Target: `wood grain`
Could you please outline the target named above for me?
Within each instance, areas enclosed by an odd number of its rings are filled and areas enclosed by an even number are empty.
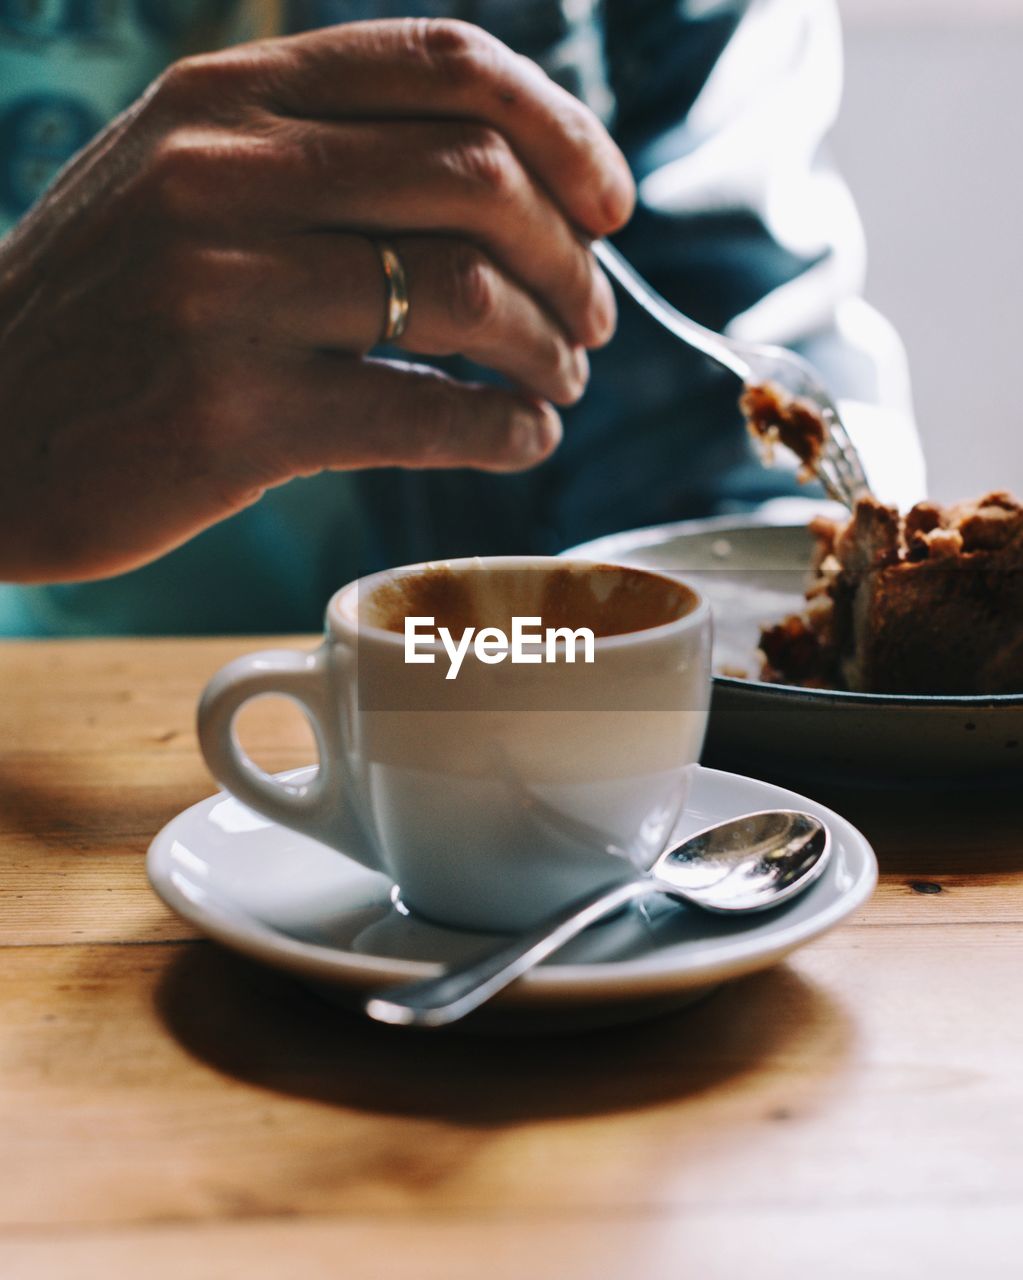
[[[975,1276],[980,1252],[985,1280],[1018,1280],[1019,1214],[1016,1205],[982,1206],[967,1204],[944,1209],[883,1207],[872,1212],[866,1234],[864,1213],[856,1206],[792,1213],[774,1207],[744,1214],[739,1224],[732,1212],[698,1208],[677,1219],[627,1211],[598,1219],[563,1212],[556,1218],[509,1214],[494,1218],[433,1214],[427,1217],[271,1220],[192,1227],[180,1224],[118,1232],[102,1232],[47,1241],[31,1237],[0,1242],[0,1267],[6,1279],[102,1280],[139,1273],[152,1280],[279,1280],[300,1265],[302,1280],[336,1280],[340,1276],[427,1280],[521,1280],[604,1280],[605,1276],[671,1280],[690,1275],[710,1280],[755,1276],[760,1280],[823,1276],[852,1280],[904,1280],[908,1277]]]
[[[1023,923],[1023,813],[1019,796],[1002,793],[846,793],[839,806],[877,842],[885,871],[876,896],[853,920],[771,972],[728,986],[690,1010],[639,1026],[539,1041],[415,1035],[366,1023],[326,1005],[298,985],[199,940],[150,893],[142,864],[150,836],[176,812],[213,790],[194,745],[193,706],[204,681],[228,657],[262,642],[216,641],[71,642],[0,645],[0,1273],[5,1280],[107,1277],[363,1276],[612,1278],[713,1277],[1017,1275],[1023,1171],[1023,1024],[1016,1015]],[[246,742],[274,768],[308,759],[306,728],[278,704],[266,704],[246,726]]]

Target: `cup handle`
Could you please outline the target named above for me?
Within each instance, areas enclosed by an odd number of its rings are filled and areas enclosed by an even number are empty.
[[[381,869],[375,850],[351,806],[351,786],[338,738],[337,710],[329,696],[325,646],[310,654],[289,650],[268,650],[240,657],[223,667],[207,684],[198,707],[198,733],[201,750],[212,775],[235,797],[261,815],[337,849],[374,870]],[[319,764],[315,776],[302,783],[283,783],[257,766],[242,749],[234,730],[235,717],[248,699],[267,694],[289,697],[301,706],[311,722],[318,749]]]

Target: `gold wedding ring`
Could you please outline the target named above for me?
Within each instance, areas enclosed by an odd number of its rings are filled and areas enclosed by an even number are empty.
[[[400,257],[394,247],[389,242],[375,239],[374,243],[379,255],[387,286],[386,313],[385,325],[379,341],[385,343],[396,341],[401,337],[407,327],[409,312],[409,302],[405,271]]]

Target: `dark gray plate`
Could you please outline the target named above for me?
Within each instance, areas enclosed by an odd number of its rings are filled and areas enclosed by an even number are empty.
[[[923,779],[1018,785],[1023,781],[1023,694],[979,697],[858,694],[767,684],[757,679],[756,647],[760,627],[801,608],[812,542],[805,525],[758,514],[683,522],[608,536],[575,548],[564,554],[679,573],[710,599],[715,619],[714,690],[704,761],[718,767],[778,778],[860,779],[884,784]],[[733,674],[737,668],[747,672],[744,679]]]

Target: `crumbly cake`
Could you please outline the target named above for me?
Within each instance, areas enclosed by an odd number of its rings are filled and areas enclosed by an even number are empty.
[[[847,523],[818,519],[810,525],[816,541],[812,578],[805,611],[761,632],[764,680],[805,686],[889,693],[932,694],[975,694],[1023,692],[1023,506],[1006,492],[993,492],[978,500],[944,507],[932,502],[920,502],[905,517],[871,498],[861,499]]]
[[[782,444],[793,452],[802,464],[800,480],[809,480],[816,474],[826,439],[827,427],[816,407],[809,402],[793,396],[776,384],[768,383],[746,385],[739,403],[751,435],[763,452],[765,464],[773,462],[774,444]]]

